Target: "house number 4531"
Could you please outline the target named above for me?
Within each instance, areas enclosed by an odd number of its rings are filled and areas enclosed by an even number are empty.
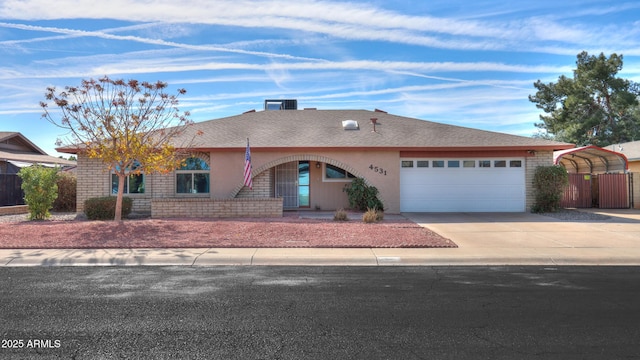
[[[387,171],[381,167],[375,166],[372,163],[369,167],[371,170],[375,172],[386,176],[387,175]]]

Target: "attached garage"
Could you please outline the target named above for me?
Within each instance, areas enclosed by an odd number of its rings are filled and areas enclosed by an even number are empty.
[[[400,164],[400,208],[402,212],[524,212],[526,205],[525,158],[448,159],[411,158],[403,158]]]

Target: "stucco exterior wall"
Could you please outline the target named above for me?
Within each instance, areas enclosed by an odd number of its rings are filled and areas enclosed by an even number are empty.
[[[332,164],[342,168],[358,177],[364,178],[369,184],[377,187],[380,191],[379,196],[385,207],[385,211],[389,213],[399,213],[399,152],[379,151],[310,151],[292,152],[258,151],[252,150],[252,163],[254,174],[258,173],[258,177],[254,177],[254,190],[256,185],[256,178],[265,180],[263,172],[280,164],[295,161],[310,161],[310,206],[313,210],[317,205],[320,209],[329,210],[348,206],[347,195],[341,190],[347,182],[331,182],[323,181],[322,176],[323,168],[316,168],[316,162]],[[248,190],[242,188],[244,163],[244,152],[224,152],[220,153],[211,153],[213,168],[224,169],[216,175],[212,169],[212,191],[216,198],[243,197],[247,196]]]
[[[397,214],[400,210],[400,153],[391,151],[364,151],[360,150],[348,151],[260,151],[252,150],[253,179],[254,189],[250,190],[243,186],[244,151],[201,153],[197,155],[208,161],[210,168],[210,194],[175,194],[175,172],[164,175],[145,175],[145,194],[128,194],[134,201],[134,212],[151,212],[151,199],[194,198],[206,199],[259,198],[273,197],[274,169],[277,165],[294,161],[310,161],[310,209],[334,210],[341,207],[348,207],[347,195],[341,190],[347,182],[329,182],[323,179],[323,164],[332,164],[347,170],[356,176],[364,178],[369,184],[377,187],[380,191],[379,196],[385,206],[385,212]],[[78,169],[77,212],[84,211],[84,201],[89,198],[110,195],[110,174],[104,170],[101,161],[78,155]],[[534,203],[533,178],[537,166],[547,166],[552,164],[553,151],[538,151],[526,158],[525,178],[526,184],[526,208],[528,212]],[[316,163],[321,163],[320,168],[316,168]]]

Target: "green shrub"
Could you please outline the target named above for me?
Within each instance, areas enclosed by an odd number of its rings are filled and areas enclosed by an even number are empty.
[[[85,214],[89,220],[113,220],[115,216],[116,196],[105,196],[107,197],[92,198],[85,200]],[[132,205],[132,199],[128,197],[123,197],[122,206],[122,218],[126,218],[131,213]]]
[[[58,174],[57,184],[58,190],[58,195],[57,199],[53,202],[53,210],[61,212],[76,212],[76,192],[77,182],[76,175],[71,173],[62,172]]]
[[[343,209],[340,209],[336,211],[334,215],[334,221],[349,221],[347,212]]]
[[[537,167],[534,176],[533,184],[535,192],[535,203],[532,208],[532,212],[538,213],[549,212],[557,212],[560,208],[560,204],[565,187],[569,184],[567,171],[563,166],[557,165],[551,166],[541,166]]]
[[[378,190],[376,187],[367,185],[363,178],[356,178],[342,189],[348,194],[349,204],[352,209],[364,211],[370,208],[380,210],[384,210],[383,203],[377,198]]]
[[[24,198],[25,202],[28,206],[31,220],[43,220],[49,218],[51,214],[49,211],[52,207],[58,195],[56,182],[57,176],[57,169],[35,165],[28,167],[22,168],[18,174],[22,181],[21,187],[25,194]]]
[[[374,208],[369,208],[363,215],[363,222],[368,223],[372,223],[377,222],[382,220],[384,216],[383,212],[378,210]]]

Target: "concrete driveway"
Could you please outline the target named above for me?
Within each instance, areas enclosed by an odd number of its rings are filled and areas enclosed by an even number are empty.
[[[438,249],[438,259],[444,263],[454,264],[459,263],[485,265],[489,264],[504,265],[508,264],[587,265],[640,265],[640,211],[631,209],[615,210],[597,210],[588,211],[608,216],[608,219],[587,221],[561,220],[551,217],[528,213],[407,213],[403,214],[413,221],[434,231],[458,244],[459,249]]]
[[[597,212],[608,216],[603,220],[579,221],[564,221],[551,217],[527,213],[405,213],[401,215],[454,241],[459,248],[248,248],[146,249],[0,249],[0,266],[81,266],[170,265],[194,266],[251,265],[410,266],[507,265],[542,265],[551,267],[561,265],[623,265],[640,266],[640,210],[606,210]]]

